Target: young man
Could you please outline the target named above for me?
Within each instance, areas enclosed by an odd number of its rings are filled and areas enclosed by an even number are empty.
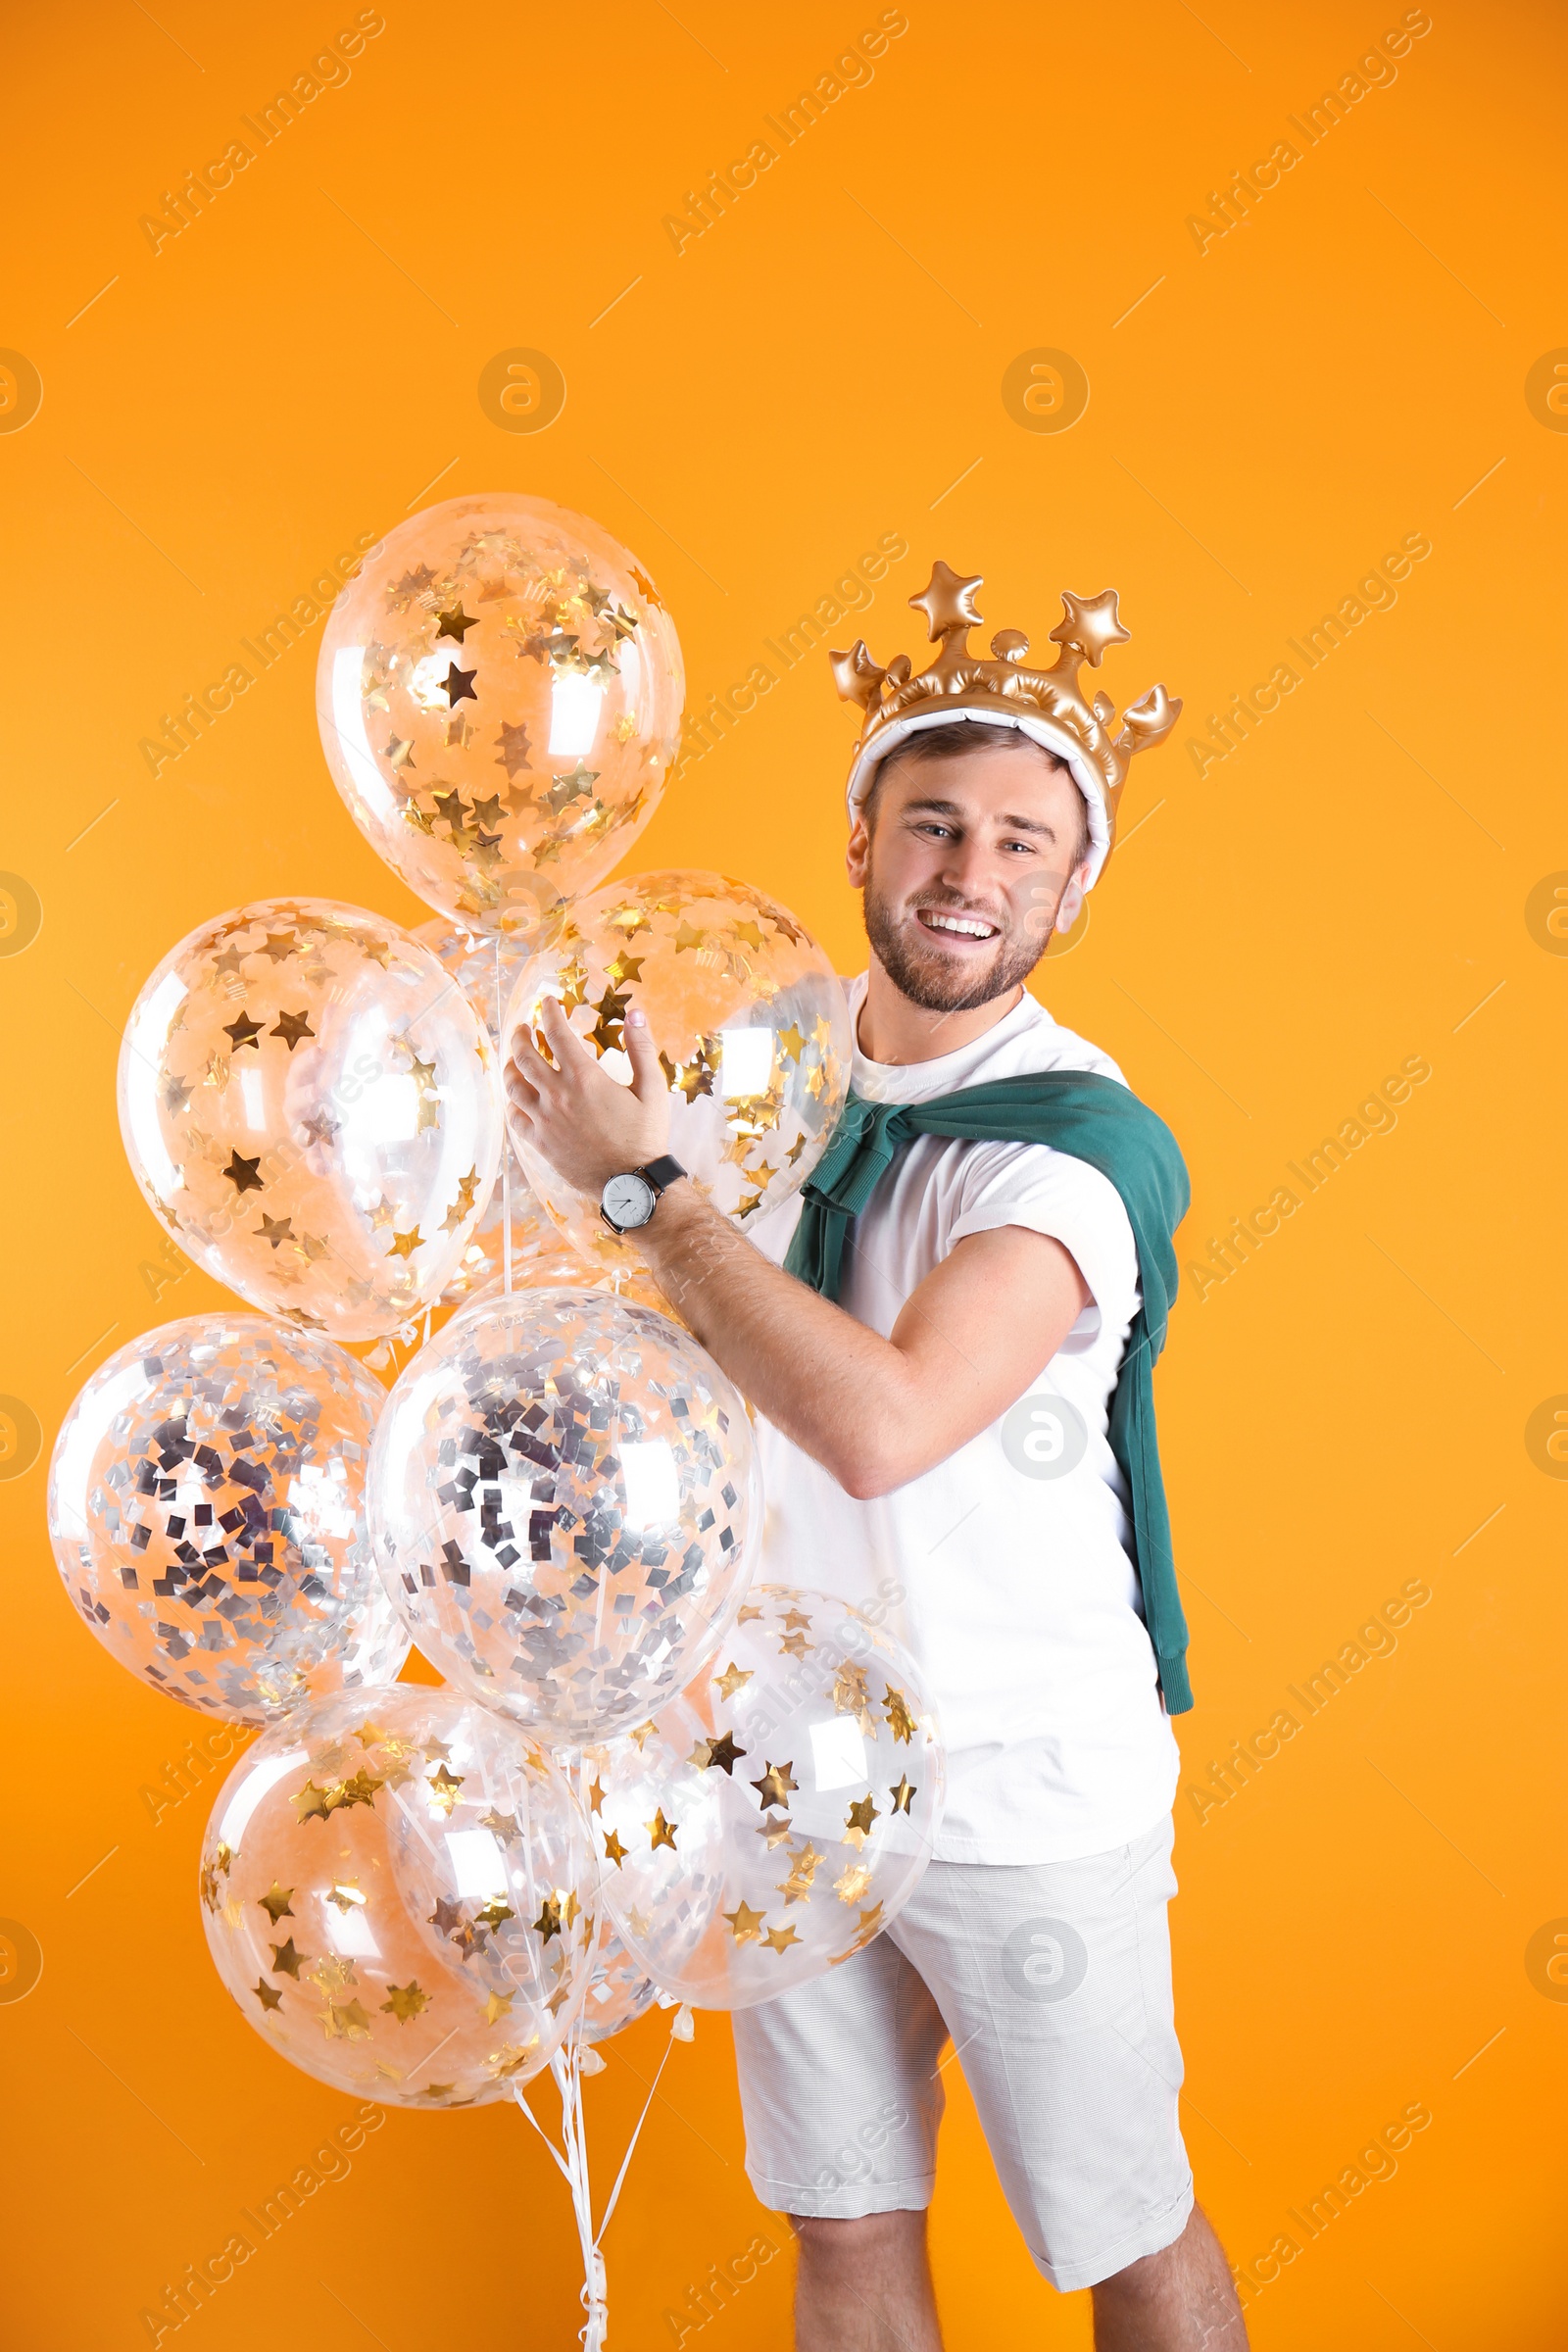
[[[1109,736],[1110,705],[1078,693],[1078,670],[1122,637],[1113,597],[1068,598],[1053,669],[1026,669],[1020,634],[999,633],[989,662],[967,651],[977,585],[939,564],[919,599],[940,651],[926,672],[835,655],[840,689],[866,711],[851,776],[849,876],[862,892],[870,963],[851,990],[856,1045],[850,1111],[807,1194],[746,1239],[666,1165],[667,1099],[655,1043],[635,1008],[624,1023],[634,1087],[615,1086],[554,1005],[543,1020],[550,1059],[519,1032],[507,1081],[517,1131],[621,1222],[643,1200],[637,1240],[662,1287],[759,1411],[768,1501],[763,1574],[888,1607],[935,1700],[949,1754],[949,1800],[933,1860],[906,1908],[866,1950],[823,1979],[734,2019],[753,2185],[800,2233],[799,2352],[940,2352],[925,2236],[948,2038],[970,2085],[1006,2195],[1037,2265],[1060,2289],[1091,2287],[1101,2352],[1243,2352],[1246,2334],[1223,2253],[1194,2198],[1176,2109],[1183,2064],[1174,2033],[1166,1919],[1177,1754],[1165,1708],[1189,1704],[1148,1381],[1175,1274],[1169,1233],[1187,1204],[1179,1153],[1104,1054],[1054,1023],[1022,985],[1055,930],[1070,930],[1108,855],[1127,759],[1170,730],[1177,710],[1157,687]]]

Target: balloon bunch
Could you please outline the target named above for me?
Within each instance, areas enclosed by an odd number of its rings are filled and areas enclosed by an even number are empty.
[[[51,1537],[65,1587],[94,1637],[145,1683],[189,1706],[262,1731],[219,1792],[200,1857],[201,1914],[218,1972],[251,2026],[309,2075],[406,2109],[514,2099],[548,2066],[563,2093],[563,2169],[582,2236],[589,2352],[604,2340],[604,2269],[588,2198],[580,2082],[603,2042],[653,2005],[732,2007],[766,1998],[851,1957],[896,1914],[929,1854],[942,1800],[941,1743],[910,1661],[864,1618],[818,1594],[749,1588],[762,1500],[746,1402],[671,1313],[640,1260],[537,1155],[513,1156],[499,1079],[507,1036],[553,994],[613,1076],[630,1081],[621,1025],[632,1004],[645,1011],[675,1094],[675,1150],[711,1200],[742,1226],[806,1182],[844,1103],[851,1052],[844,999],[826,957],[783,906],[712,872],[662,872],[597,887],[657,807],[677,741],[684,679],[675,629],[650,577],[601,527],[536,499],[459,499],[423,512],[373,548],[327,619],[317,700],[325,760],[356,823],[437,915],[413,934],[367,909],[310,897],[258,900],[193,930],[151,974],[127,1022],[118,1074],[122,1132],[137,1183],[177,1245],[253,1308],[177,1320],[124,1347],[90,1377],[59,1431],[48,1483]],[[438,1690],[397,1680],[413,1641],[446,1679]],[[390,1396],[370,1374],[409,1351]]]

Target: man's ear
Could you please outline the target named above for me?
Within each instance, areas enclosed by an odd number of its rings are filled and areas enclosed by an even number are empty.
[[[864,887],[869,855],[870,831],[863,812],[858,808],[853,820],[846,851],[846,867],[852,887],[859,889]]]
[[[1068,933],[1078,920],[1084,905],[1089,867],[1087,858],[1077,868],[1066,884],[1054,918],[1054,929],[1060,933]]]

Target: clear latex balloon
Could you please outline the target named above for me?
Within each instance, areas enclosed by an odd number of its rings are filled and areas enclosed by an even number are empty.
[[[653,811],[677,746],[685,682],[678,639],[656,588],[630,554],[595,522],[543,500],[506,493],[457,499],[419,511],[371,551],[329,613],[318,667],[318,717],[325,758],[353,817],[380,856],[435,909],[471,929],[538,943],[559,922],[566,900],[597,883],[624,854]]]
[[[572,1223],[568,1231],[543,1206],[524,1173],[519,1177],[540,1222],[527,1236],[522,1250],[513,1251],[514,1287],[589,1286],[649,1305],[678,1321],[684,1321],[659,1288],[644,1256],[612,1235],[602,1219]],[[485,1289],[491,1296],[502,1286],[499,1274]],[[514,1165],[520,1166],[514,1147]]]
[[[592,2047],[612,2037],[647,2012],[661,1998],[660,1989],[629,1951],[607,1912],[600,1911],[592,1970],[582,2012],[580,2034],[582,2042]]]
[[[369,1479],[371,1523],[381,1572],[420,1649],[456,1687],[555,1742],[578,1742],[619,1730],[668,1700],[711,1652],[741,1595],[760,1516],[759,1482],[747,1409],[734,1388],[686,1332],[661,1315],[589,1289],[523,1292],[465,1307],[404,1369],[380,1420]]]
[[[504,1145],[503,1168],[465,1250],[458,1269],[441,1294],[441,1303],[454,1305],[502,1292],[507,1269],[506,1231],[510,1217],[512,1283],[516,1290],[591,1284],[671,1315],[673,1311],[637,1254],[622,1248],[602,1224],[590,1246],[571,1247],[537,1199],[509,1139]],[[429,947],[487,1026],[498,1054],[504,1007],[528,957],[511,942],[478,938],[438,918],[418,927],[414,936]]]
[[[400,1685],[327,1702],[282,1724],[250,1748],[220,1791],[203,1846],[200,1889],[207,1939],[220,1975],[253,2028],[303,2071],[337,2087],[400,2107],[477,2105],[509,2094],[547,2063],[569,2030],[589,1979],[594,1872],[577,1807],[545,1756],[512,1727],[443,1689]]]
[[[166,957],[142,990],[128,1022],[119,1067],[120,1116],[126,1152],[148,1200],[188,1254],[256,1306],[339,1340],[367,1340],[397,1331],[433,1302],[458,1265],[496,1177],[503,1138],[498,1074],[488,1032],[429,951],[378,915],[323,899],[255,902],[194,931]]]
[[[944,1763],[937,1724],[907,1652],[847,1604],[817,1592],[754,1587],[710,1672],[673,1705],[608,1748],[594,1814],[605,1902],[631,1956],[669,1993],[700,2007],[742,2009],[809,1981],[860,1950],[900,1912],[929,1861],[944,1797]]]
[[[529,959],[529,951],[513,940],[488,937],[438,915],[415,927],[411,934],[434,955],[444,969],[457,984],[490,1033],[493,1044],[498,1045],[507,1003],[517,978]]]
[[[661,1990],[628,1949],[604,1903],[600,1901],[592,1965],[578,2032],[582,2043],[592,2046],[609,2039],[641,2017],[662,1998]],[[603,1794],[598,1776],[611,1751],[598,1745],[580,1751],[573,1759],[564,1752],[557,1760],[571,1785],[586,1824]]]
[[[555,1289],[594,1289],[631,1304],[645,1306],[686,1328],[643,1264],[626,1253],[608,1266],[592,1265],[552,1228],[546,1228],[548,1238],[513,1259],[513,1294]],[[503,1275],[496,1274],[474,1294],[474,1300],[503,1301],[507,1296]]]
[[[465,1251],[463,1264],[442,1295],[442,1304],[457,1306],[503,1292],[506,1266],[504,1191],[510,1191],[512,1245],[510,1263],[514,1289],[522,1289],[596,1282],[596,1271],[564,1242],[532,1194],[514,1153],[508,1188],[498,1183],[486,1214]]]
[[[485,1207],[474,1226],[457,1269],[441,1293],[442,1304],[458,1304],[479,1294],[504,1271],[506,1230],[510,1220],[513,1264],[561,1253],[555,1228],[533,1194],[510,1142],[504,1140],[502,1167]],[[488,1032],[499,1061],[499,1045],[505,1006],[527,956],[514,943],[480,936],[438,917],[416,927],[412,935],[428,948],[464,994]]]
[[[714,1203],[742,1225],[781,1204],[806,1181],[823,1151],[848,1092],[852,1046],[846,997],[826,956],[784,908],[744,883],[707,871],[671,870],[620,881],[574,905],[561,933],[520,974],[507,1014],[506,1037],[519,1024],[532,1026],[547,996],[560,999],[577,1030],[615,1077],[630,1083],[621,1024],[633,1005],[645,1013],[673,1092],[669,1149]],[[519,1140],[515,1146],[531,1185],[550,1215],[594,1263],[635,1256],[634,1245],[614,1238],[601,1219],[599,1201],[577,1192],[535,1151]]]
[[[598,1939],[595,1934],[597,1868],[584,1819],[565,1778],[540,1747],[484,1709],[466,1708],[468,1772],[461,1788],[432,1781],[438,1805],[404,1805],[393,1813],[388,1848],[397,1886],[432,1952],[485,1992],[497,2013],[536,2021],[537,2011],[571,2022],[589,1986]],[[496,1757],[509,1759],[511,1802],[503,1805],[494,1786]],[[466,1759],[461,1742],[447,1761],[446,1772],[461,1773]],[[521,1781],[510,1761],[514,1751],[522,1757]]]
[[[376,1570],[367,1530],[365,1490],[371,1443],[385,1395],[378,1383],[333,1342],[239,1312],[174,1321],[122,1348],[94,1373],[74,1401],[56,1442],[49,1478],[48,1518],[57,1564],[75,1606],[109,1653],[156,1689],[223,1720],[262,1725],[303,1702],[395,1679],[410,1643]]]

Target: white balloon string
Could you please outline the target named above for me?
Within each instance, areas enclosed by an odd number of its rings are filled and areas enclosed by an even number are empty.
[[[587,2319],[578,2336],[586,2352],[604,2352],[608,2331],[607,2267],[601,2244],[617,2205],[620,2191],[670,2054],[680,2017],[679,2013],[628,2141],[597,2232],[593,2227],[586,2119],[582,2096],[581,2054],[581,2019],[576,2022],[564,2049],[556,2051],[549,2065],[562,2098],[562,2149],[558,2149],[533,2113],[520,2086],[514,2086],[513,2095],[568,2185],[578,2230],[584,2276],[581,2297]]]
[[[585,2126],[581,2097],[578,2032],[574,2029],[564,2056],[559,2049],[549,2064],[561,2095],[563,2150],[559,2150],[536,2119],[520,2086],[514,2086],[514,2096],[568,2185],[577,2227],[584,2276],[581,2298],[587,2318],[578,2337],[587,2352],[604,2352],[608,2323],[605,2265],[593,2234]]]
[[[570,2171],[565,2161],[534,2115],[523,2092],[520,2087],[514,2087],[514,2095],[516,2102],[539,2136],[558,2169],[570,2182]]]
[[[667,2038],[664,2051],[632,2132],[601,2222],[595,2244],[600,2245],[615,2209],[622,2184],[639,2137],[659,2088],[659,2084],[673,2046],[674,2036],[672,2026],[671,2035]]]
[[[534,2116],[520,2087],[514,2087],[514,2096],[568,2185],[577,2226],[584,2272],[581,2299],[587,2313],[587,2323],[578,2335],[587,2352],[603,2352],[608,2315],[604,2297],[605,2278],[603,2263],[593,2243],[587,2196],[586,2169],[580,2122],[580,2087],[575,2104],[579,2112],[575,2118],[567,2075],[558,2052],[550,2064],[562,2094],[564,2156]]]
[[[502,969],[499,937],[494,944],[495,960],[496,1027],[499,1051],[502,1058],[501,1077],[503,1106],[502,1172],[503,1241],[503,1293],[510,1298],[514,1291],[512,1253],[511,1172],[512,1146],[506,1120],[505,1039],[503,1035]]]
[[[579,2334],[585,2352],[601,2352],[608,2330],[607,2281],[605,2265],[593,2231],[590,2177],[580,2074],[581,2019],[572,2028],[565,2053],[558,2052],[551,2063],[562,2095],[563,2136],[568,2152],[572,2197],[578,2228],[584,2274],[581,2296],[587,2319]]]

